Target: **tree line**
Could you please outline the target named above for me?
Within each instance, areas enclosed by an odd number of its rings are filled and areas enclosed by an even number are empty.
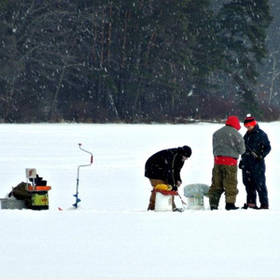
[[[266,42],[267,30],[272,20],[268,0],[234,0],[230,1],[190,0],[65,0],[0,0],[0,118],[3,122],[58,121],[99,122],[118,121],[122,122],[183,121],[194,119],[216,119],[223,118],[231,113],[244,114],[249,111],[259,117],[266,117],[256,89],[258,85],[258,66],[267,55]]]

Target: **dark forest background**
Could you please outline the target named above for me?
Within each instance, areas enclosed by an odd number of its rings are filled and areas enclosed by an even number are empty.
[[[249,112],[262,120],[270,121],[280,119],[280,54],[279,50],[280,24],[280,1],[269,0],[113,0],[0,0],[0,122],[51,122],[64,121],[87,122],[184,122],[192,120],[220,120],[231,114],[242,116]]]

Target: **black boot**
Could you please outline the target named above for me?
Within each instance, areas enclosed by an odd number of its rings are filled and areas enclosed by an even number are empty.
[[[240,208],[238,207],[236,207],[234,203],[226,203],[225,209],[228,210],[236,210]]]
[[[254,209],[256,210],[261,209],[259,207],[254,204],[249,205],[251,204],[247,204],[245,203],[243,207],[241,208],[243,209],[247,209],[245,210],[250,209]]]
[[[247,210],[248,208],[248,206],[245,202],[243,206],[241,209],[243,209]]]
[[[210,206],[210,210],[218,210],[218,207],[216,206]]]

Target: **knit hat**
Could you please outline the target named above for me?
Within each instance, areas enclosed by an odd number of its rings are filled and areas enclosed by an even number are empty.
[[[227,125],[232,127],[236,129],[236,130],[240,130],[241,126],[240,127],[240,122],[237,116],[230,116],[227,118],[226,125]]]
[[[244,122],[244,126],[247,127],[252,126],[254,127],[257,123],[254,117],[251,116],[251,114],[248,114],[245,119]]]
[[[190,147],[185,145],[186,146],[180,147],[179,146],[178,151],[183,155],[189,158],[191,156],[192,152],[191,148]]]

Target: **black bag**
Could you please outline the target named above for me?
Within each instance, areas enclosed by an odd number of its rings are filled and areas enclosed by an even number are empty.
[[[11,197],[13,195],[16,199],[21,200],[30,200],[32,194],[26,190],[26,183],[24,182],[22,182],[15,187],[12,190],[9,194],[8,196]]]

